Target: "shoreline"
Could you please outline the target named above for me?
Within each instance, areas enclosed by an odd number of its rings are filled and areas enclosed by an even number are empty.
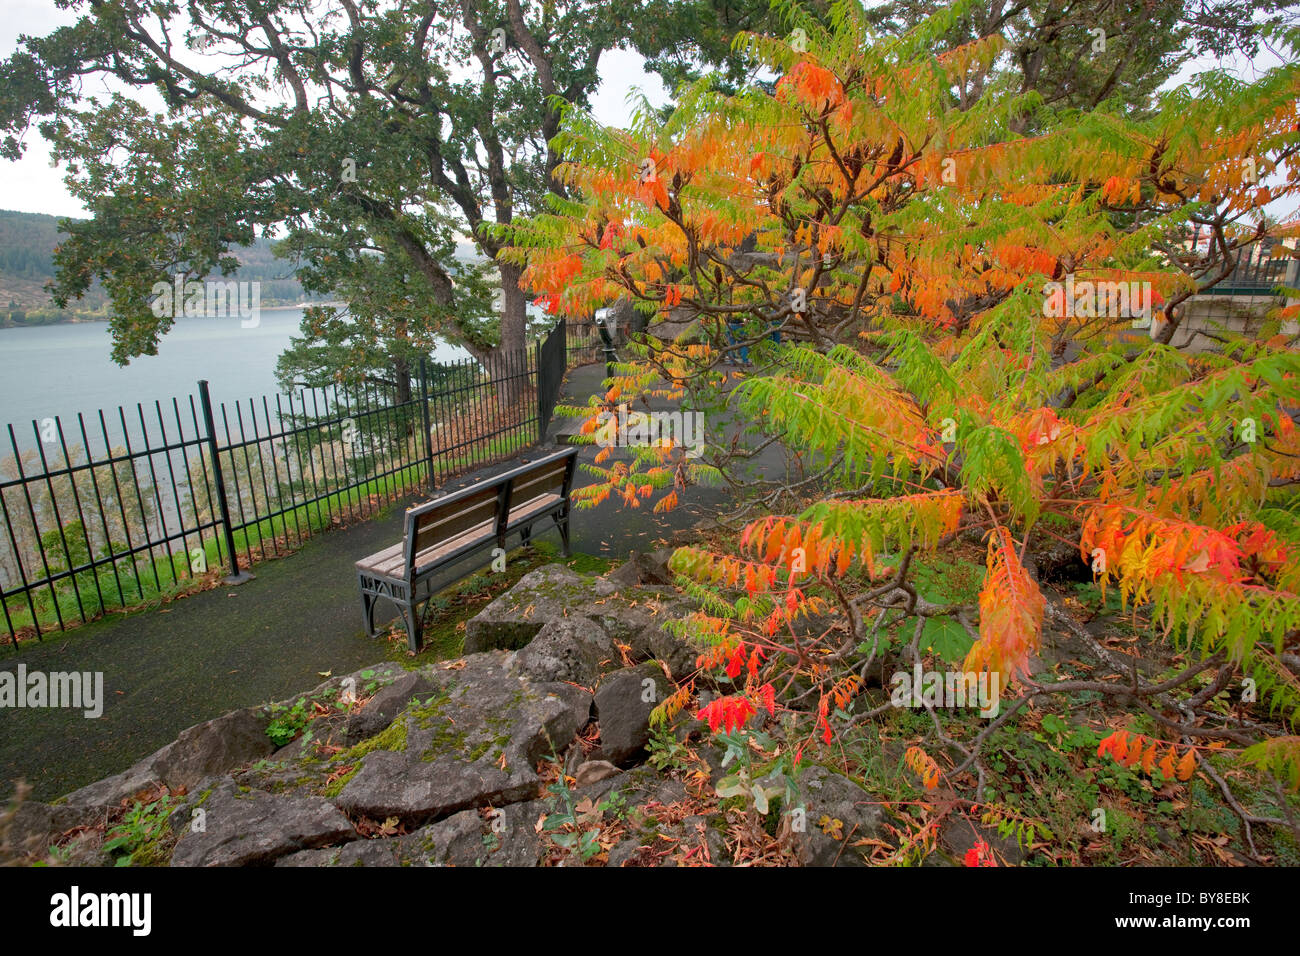
[[[111,321],[111,317],[84,313],[66,318],[62,318],[51,321],[32,323],[11,323],[6,320],[0,322],[0,329],[37,328],[65,324],[103,324]],[[346,307],[346,303],[339,301],[327,301],[323,302],[308,302],[302,303],[258,306],[261,312],[300,310],[313,306],[330,307]]]

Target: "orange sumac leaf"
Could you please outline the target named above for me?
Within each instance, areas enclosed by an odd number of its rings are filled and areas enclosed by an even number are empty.
[[[1142,757],[1145,741],[1143,737],[1139,735],[1130,742],[1128,748],[1127,755],[1123,761],[1124,766],[1131,769]]]
[[[1145,753],[1142,760],[1141,768],[1144,773],[1148,775],[1152,773],[1157,755],[1157,747],[1153,744]]]
[[[965,670],[978,673],[983,671],[998,672],[1006,679],[1027,673],[1029,656],[1039,648],[1046,602],[1041,592],[1019,560],[1011,536],[1005,528],[998,528],[990,542],[984,586],[980,595],[980,638],[971,648],[964,665]]]
[[[1159,768],[1163,776],[1168,779],[1174,779],[1175,775],[1174,764],[1175,749],[1171,747],[1169,751],[1159,763]]]
[[[1097,757],[1109,755],[1118,760],[1123,759],[1124,751],[1124,745],[1127,735],[1125,731],[1119,730],[1112,733],[1100,741],[1097,751]]]
[[[940,769],[934,759],[918,746],[911,746],[905,753],[905,764],[921,777],[923,785],[926,790],[932,790],[936,788],[940,777]]]
[[[661,513],[669,511],[676,507],[678,503],[678,496],[674,489],[658,501],[654,507],[653,511],[657,513]]]

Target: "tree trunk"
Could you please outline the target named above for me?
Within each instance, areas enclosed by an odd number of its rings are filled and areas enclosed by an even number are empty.
[[[500,329],[500,350],[519,352],[525,347],[527,319],[525,294],[518,284],[523,270],[513,263],[497,260],[496,264],[501,278],[503,297],[503,310]]]
[[[400,406],[412,401],[412,372],[408,360],[403,356],[394,356],[394,376],[396,388],[395,401]],[[420,412],[416,409],[414,416],[408,413],[405,418],[404,434],[408,440],[417,431]]]
[[[411,400],[411,370],[407,358],[398,355],[394,360],[394,375],[396,387],[396,404],[403,404]]]
[[[508,407],[513,410],[526,398],[527,386],[524,372],[527,367],[525,358],[527,318],[527,300],[518,283],[523,270],[515,264],[497,260],[496,264],[501,279],[503,296],[503,310],[500,319],[500,340],[498,346],[481,359],[491,377],[501,382],[499,393]]]

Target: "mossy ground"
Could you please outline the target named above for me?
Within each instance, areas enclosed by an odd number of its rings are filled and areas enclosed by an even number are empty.
[[[581,553],[562,560],[553,545],[543,541],[528,547],[521,547],[508,555],[506,571],[498,574],[475,574],[444,589],[431,599],[426,613],[425,646],[419,654],[411,655],[407,649],[405,632],[399,620],[393,623],[385,643],[387,657],[409,670],[462,656],[466,622],[531,570],[558,562],[581,574],[601,574],[611,569],[613,562]],[[400,751],[406,747],[409,720],[422,729],[435,728],[435,737],[427,751],[426,759],[448,752],[468,752],[469,759],[502,754],[510,739],[499,727],[489,726],[492,736],[472,743],[448,721],[439,718],[454,692],[454,684],[445,689],[413,704],[384,731],[322,761],[306,755],[299,762],[310,771],[297,780],[281,782],[280,789],[306,788],[328,798],[337,797],[359,770],[364,757],[377,750]],[[306,718],[295,729],[299,732],[310,730],[313,722]],[[335,697],[337,689],[323,696]]]
[[[406,633],[399,619],[394,621],[386,635],[384,656],[408,669],[414,669],[429,663],[457,658],[463,653],[466,622],[531,571],[549,564],[560,563],[580,574],[604,574],[614,566],[614,562],[595,556],[577,553],[566,559],[561,557],[557,547],[549,542],[539,541],[529,546],[517,548],[508,555],[506,570],[500,573],[477,572],[435,594],[420,610],[424,616],[423,649],[415,655],[409,651]]]

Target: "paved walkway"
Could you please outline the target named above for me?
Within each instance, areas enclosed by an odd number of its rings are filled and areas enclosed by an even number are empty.
[[[14,779],[23,778],[33,787],[35,798],[47,800],[120,770],[168,742],[187,727],[233,709],[289,697],[319,683],[318,671],[348,672],[384,659],[384,648],[363,633],[353,562],[401,538],[403,510],[419,498],[399,500],[382,515],[351,527],[316,535],[290,556],[254,566],[255,579],[235,588],[224,587],[179,600],[161,609],[116,616],[10,652],[0,652],[0,670],[15,670],[20,662],[30,670],[103,672],[105,709],[100,719],[84,719],[80,711],[0,709],[0,800],[8,798]],[[694,488],[679,508],[658,516],[647,507],[631,510],[614,501],[576,514],[572,529],[574,551],[623,559],[633,550],[646,551],[676,530],[690,527],[727,499],[724,491]],[[570,372],[561,401],[576,405],[598,389],[604,366],[591,365]],[[592,461],[595,449],[585,448],[579,461]],[[556,422],[550,438],[573,423]],[[578,485],[592,481],[579,468]],[[553,528],[538,538],[559,539]]]

